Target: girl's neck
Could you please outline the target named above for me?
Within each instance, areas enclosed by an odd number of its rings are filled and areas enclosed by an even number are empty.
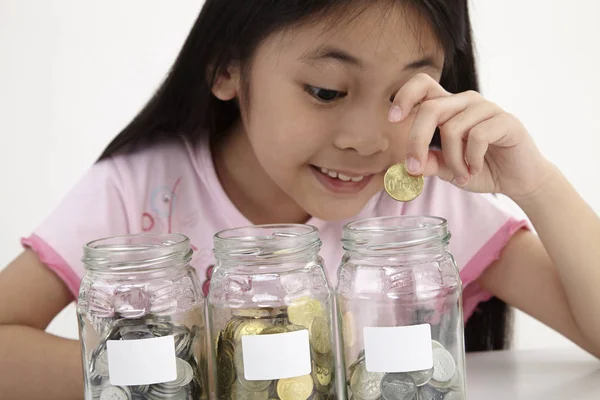
[[[212,149],[213,161],[218,178],[225,192],[236,207],[248,220],[254,224],[283,223],[305,223],[310,217],[296,202],[278,187],[267,174],[258,161],[246,134],[242,123],[238,120],[230,129],[225,139]]]

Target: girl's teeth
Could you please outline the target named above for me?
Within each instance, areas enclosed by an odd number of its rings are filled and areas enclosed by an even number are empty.
[[[351,179],[351,177],[344,175],[340,173],[338,173],[338,178],[343,181],[350,181]]]
[[[331,171],[325,168],[321,167],[320,169],[322,173],[329,176],[333,178],[339,179],[345,182],[351,181],[355,182],[359,182],[363,180],[364,176],[352,177],[347,176],[343,174],[339,173],[335,171]]]

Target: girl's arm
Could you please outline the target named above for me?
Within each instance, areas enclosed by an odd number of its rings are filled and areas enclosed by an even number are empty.
[[[578,194],[563,175],[555,167],[537,190],[525,197],[513,199],[529,217],[539,236],[529,232],[523,232],[515,236],[504,250],[499,260],[484,272],[478,281],[480,285],[508,303],[518,308],[554,329],[594,355],[600,357],[600,219]]]
[[[399,123],[409,122],[411,126],[406,143],[406,166],[409,173],[437,176],[471,192],[501,193],[513,199],[525,212],[539,234],[539,238],[531,233],[520,233],[513,238],[498,261],[479,280],[481,285],[502,299],[552,327],[600,358],[600,220],[590,207],[583,201],[566,179],[540,152],[529,133],[517,118],[475,92],[449,93],[428,75],[417,74],[397,92],[390,113],[390,122]],[[436,127],[439,128],[442,146],[441,151],[429,149]],[[560,138],[568,145],[568,135]]]
[[[49,269],[44,266],[32,251],[26,250],[0,273],[0,393],[2,398],[17,399],[39,399],[50,400],[83,399],[84,392],[80,345],[78,341],[61,338],[44,332],[51,320],[66,306],[72,301],[72,296],[64,283]]]

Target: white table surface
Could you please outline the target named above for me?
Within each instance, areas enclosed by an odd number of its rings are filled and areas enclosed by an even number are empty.
[[[473,353],[467,354],[467,400],[494,400],[498,399],[507,400],[586,400],[591,399],[600,400],[600,360],[577,348],[567,349],[514,350],[480,353]]]

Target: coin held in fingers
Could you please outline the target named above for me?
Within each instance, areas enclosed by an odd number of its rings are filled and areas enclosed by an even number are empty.
[[[391,166],[387,171],[384,177],[384,186],[387,193],[393,198],[398,201],[406,202],[414,199],[422,193],[424,185],[424,179],[422,175],[416,176],[410,175],[403,163],[399,163]]]

